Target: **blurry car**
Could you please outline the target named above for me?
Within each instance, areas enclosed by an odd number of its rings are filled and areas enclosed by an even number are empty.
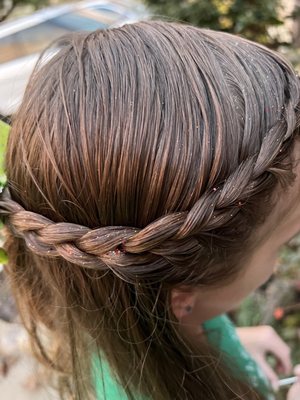
[[[41,51],[55,39],[65,34],[75,31],[89,31],[111,27],[146,19],[149,15],[144,5],[133,0],[122,0],[102,1],[90,0],[43,9],[29,16],[8,22],[1,23],[0,28],[0,115],[5,117],[14,114],[22,98],[27,82]]]

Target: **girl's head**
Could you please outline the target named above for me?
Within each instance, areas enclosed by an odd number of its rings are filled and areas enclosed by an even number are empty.
[[[156,399],[195,398],[228,398],[230,391],[241,393],[242,386],[227,377],[200,342],[195,344],[180,328],[189,322],[184,310],[191,305],[199,315],[199,323],[232,307],[271,275],[277,249],[300,229],[299,210],[295,200],[300,190],[296,161],[300,151],[295,139],[298,134],[300,85],[297,77],[289,65],[278,55],[266,48],[232,35],[174,23],[147,21],[108,30],[77,34],[56,42],[54,54],[41,60],[32,76],[22,104],[13,124],[7,148],[6,165],[9,191],[5,190],[0,204],[7,229],[6,247],[10,261],[6,268],[25,323],[42,358],[60,371],[76,375],[73,390],[80,394],[84,385],[80,374],[90,361],[88,354],[100,349],[107,358],[129,394],[138,390]],[[39,340],[37,327],[42,324],[56,340],[58,357]]]

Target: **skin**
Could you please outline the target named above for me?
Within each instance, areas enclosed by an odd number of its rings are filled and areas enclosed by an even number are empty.
[[[293,155],[294,165],[294,171],[296,178],[292,186],[284,190],[281,189],[277,194],[277,200],[273,210],[264,223],[253,234],[255,238],[260,238],[259,243],[251,255],[249,253],[248,262],[241,269],[240,274],[232,279],[231,283],[224,286],[201,288],[192,288],[182,287],[174,289],[171,294],[172,309],[174,313],[183,325],[192,325],[196,315],[197,326],[207,320],[228,311],[236,308],[242,301],[246,297],[269,279],[276,269],[277,265],[278,254],[283,245],[284,245],[300,232],[300,141],[296,141],[295,147]],[[186,311],[186,306],[190,306],[191,312]]]
[[[275,271],[277,266],[278,254],[282,246],[284,245],[300,232],[300,141],[297,139],[293,153],[294,171],[296,178],[292,186],[276,193],[277,199],[271,213],[263,224],[253,233],[254,238],[260,238],[259,242],[254,251],[249,255],[247,263],[242,266],[240,274],[225,286],[201,288],[193,288],[181,287],[171,290],[171,307],[180,324],[182,331],[193,340],[203,339],[203,332],[201,324],[205,321],[234,309],[239,306],[243,299],[267,281]],[[278,379],[276,373],[270,368],[265,359],[266,352],[272,352],[278,360],[278,371],[289,375],[292,370],[289,348],[270,326],[262,326],[264,327],[238,328],[237,332],[241,341],[249,352],[261,367],[276,389]],[[294,399],[294,395],[300,397],[300,385],[296,384],[290,390],[288,399]]]

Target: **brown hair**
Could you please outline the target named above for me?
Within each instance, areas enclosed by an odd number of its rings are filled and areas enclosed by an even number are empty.
[[[256,394],[229,374],[215,354],[202,343],[192,344],[178,332],[178,324],[170,307],[170,290],[178,285],[199,286],[224,284],[241,270],[245,247],[251,249],[254,229],[266,219],[277,184],[291,184],[293,175],[289,159],[299,123],[299,80],[289,65],[277,54],[261,46],[231,35],[175,23],[148,21],[96,32],[75,34],[55,43],[55,54],[40,61],[32,76],[19,111],[14,120],[7,147],[6,166],[8,185],[1,198],[0,207],[6,227],[6,248],[9,258],[6,271],[37,355],[44,362],[60,373],[63,393],[67,387],[77,400],[92,397],[91,356],[98,352],[105,357],[131,399],[141,393],[155,400],[256,398]],[[41,330],[46,328],[46,341]]]

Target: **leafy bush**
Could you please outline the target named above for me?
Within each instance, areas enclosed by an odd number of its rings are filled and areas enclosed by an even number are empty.
[[[0,185],[3,184],[4,184],[6,177],[5,179],[4,166],[4,157],[6,145],[8,137],[9,129],[9,125],[0,120]]]
[[[268,31],[269,27],[275,27],[283,24],[283,20],[279,15],[281,7],[281,0],[209,0],[145,0],[155,14],[161,16],[167,16],[174,19],[190,23],[194,25],[242,35],[250,39],[272,47],[278,47],[281,43],[275,38],[271,37]]]
[[[31,5],[33,9],[33,10],[37,9],[42,6],[48,4],[49,0],[0,0],[0,22],[4,21],[14,10],[17,6],[22,5]]]

